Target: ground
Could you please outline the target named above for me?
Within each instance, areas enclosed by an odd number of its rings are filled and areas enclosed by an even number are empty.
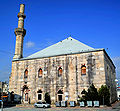
[[[115,103],[110,106],[112,107],[103,106],[105,107],[102,106],[98,108],[90,107],[82,107],[78,106],[74,107],[59,107],[45,108],[46,109],[42,108],[34,108],[34,106],[32,104],[22,105],[23,104],[17,105],[13,107],[4,108],[3,111],[120,111],[120,101],[118,101],[116,102]]]
[[[102,108],[83,108],[77,107],[73,108],[75,107],[60,108],[56,107],[58,108],[45,108],[47,109],[42,108],[38,108],[28,107],[30,108],[26,107],[18,107],[4,108],[3,111],[120,111],[120,106],[119,106],[114,109],[110,108],[112,107]]]

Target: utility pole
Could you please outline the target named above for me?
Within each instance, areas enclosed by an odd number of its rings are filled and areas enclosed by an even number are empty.
[[[103,107],[104,105],[104,94],[103,96]]]

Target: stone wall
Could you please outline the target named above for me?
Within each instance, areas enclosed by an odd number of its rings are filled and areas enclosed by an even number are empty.
[[[44,58],[33,59],[29,60],[25,60],[13,61],[12,64],[12,70],[9,83],[9,88],[10,92],[13,91],[17,94],[22,96],[23,94],[23,86],[25,86],[26,85],[29,89],[29,96],[31,103],[38,101],[38,95],[37,91],[40,90],[42,91],[42,100],[44,100],[44,96],[47,91],[50,95],[52,102],[53,103],[58,100],[58,96],[57,94],[59,90],[63,91],[62,98],[62,100],[75,101],[77,101],[78,97],[78,95],[81,96],[81,91],[84,89],[88,90],[89,85],[93,83],[98,90],[102,86],[100,85],[106,84],[109,86],[111,86],[112,79],[115,77],[115,73],[113,73],[111,78],[109,79],[108,78],[108,73],[106,73],[106,66],[108,63],[111,67],[111,62],[105,58],[105,55],[103,49],[102,51],[88,52],[84,53],[67,55],[59,56]],[[84,64],[86,67],[86,73],[85,75],[81,75],[81,66]],[[43,71],[43,73],[42,77],[38,78],[38,71],[40,67]],[[28,71],[28,78],[24,80],[24,72],[26,68]],[[58,76],[58,68],[61,67],[62,69],[62,76]],[[114,67],[112,66],[111,70],[114,72]],[[110,87],[112,92],[112,88],[115,89],[113,88],[115,87]],[[114,95],[113,98],[111,97],[112,101],[114,99]],[[116,93],[113,94],[111,93],[111,96],[115,94]]]
[[[106,84],[110,90],[110,95],[111,99],[110,97],[110,102],[113,102],[117,100],[117,96],[116,85],[115,80],[116,78],[115,67],[111,60],[105,52],[104,55],[104,62],[105,66],[104,64],[105,68],[103,69],[105,69],[106,83]]]

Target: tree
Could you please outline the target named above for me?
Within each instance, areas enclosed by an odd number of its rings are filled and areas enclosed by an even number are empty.
[[[82,97],[80,97],[80,101],[87,101],[87,92],[84,88],[82,92],[81,91]]]
[[[86,94],[86,90],[84,88],[83,91],[82,90],[81,94]]]
[[[109,89],[106,85],[102,85],[100,89],[97,91],[97,90],[93,84],[91,84],[87,91],[84,89],[83,90],[81,93],[82,94],[81,101],[92,101],[99,100],[101,105],[110,105],[110,94]]]
[[[45,99],[46,103],[52,104],[51,103],[51,101],[49,93],[45,93]]]
[[[100,104],[105,105],[110,105],[110,94],[109,89],[106,85],[102,85],[100,89],[98,91],[99,98]]]
[[[81,94],[85,94],[81,97],[86,101],[92,101],[99,100],[99,98],[97,90],[93,84],[92,83],[86,92],[84,88],[82,92],[81,93]]]
[[[87,95],[88,99],[86,100],[90,100],[93,101],[98,100],[99,96],[98,98],[98,94],[97,90],[93,84],[92,83],[88,89]]]

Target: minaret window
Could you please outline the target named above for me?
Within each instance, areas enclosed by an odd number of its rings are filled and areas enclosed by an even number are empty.
[[[58,76],[61,76],[63,71],[61,67],[59,67],[58,72]]]
[[[86,67],[87,66],[83,65],[81,67],[81,74],[84,75],[86,74]]]
[[[28,78],[28,70],[26,69],[24,73],[24,78]]]
[[[41,68],[38,70],[38,76],[39,78],[42,77],[43,72]]]

